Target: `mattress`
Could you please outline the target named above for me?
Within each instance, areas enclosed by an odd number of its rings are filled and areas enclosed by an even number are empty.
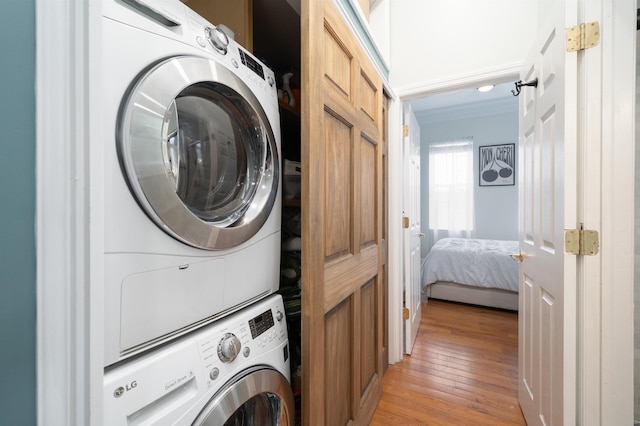
[[[518,263],[508,255],[519,251],[519,243],[515,241],[455,238],[445,238],[436,242],[423,262],[422,273],[422,287],[441,281],[446,281],[469,286],[488,288],[495,288],[518,292]]]

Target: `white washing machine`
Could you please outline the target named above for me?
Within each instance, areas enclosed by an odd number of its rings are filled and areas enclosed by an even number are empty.
[[[145,353],[106,372],[104,380],[104,424],[109,426],[178,425],[293,425],[295,420],[295,407],[289,380],[289,359],[286,323],[282,299],[278,294],[266,299],[190,334],[177,339],[160,348]]]
[[[104,109],[102,134],[104,170],[105,367],[236,311],[276,291],[279,283],[280,223],[280,129],[274,73],[220,30],[177,0],[102,0],[101,48],[96,53],[101,66],[101,84],[95,88]]]

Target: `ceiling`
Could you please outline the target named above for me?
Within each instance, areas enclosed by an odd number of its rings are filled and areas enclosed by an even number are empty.
[[[518,99],[511,92],[514,88],[514,82],[495,84],[494,89],[488,92],[480,92],[475,88],[459,90],[425,97],[409,101],[416,116],[423,121],[428,120],[436,121],[445,118],[462,118],[466,116],[479,116],[507,112],[518,111]]]

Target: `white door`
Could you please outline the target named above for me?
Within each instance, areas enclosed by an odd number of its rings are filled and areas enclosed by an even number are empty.
[[[528,425],[575,425],[576,329],[576,257],[564,253],[564,229],[577,227],[577,53],[565,51],[565,27],[576,26],[577,16],[576,3],[560,2],[560,6],[552,12],[521,72],[521,79],[526,82],[538,79],[538,87],[523,87],[520,96],[520,207],[520,249],[524,257],[519,270],[520,284],[519,313],[519,401]]]
[[[420,243],[420,238],[424,235],[421,231],[420,222],[420,128],[409,104],[405,104],[404,121],[407,131],[403,140],[405,169],[404,174],[403,197],[404,216],[408,219],[408,226],[405,230],[404,237],[405,261],[404,272],[404,304],[410,314],[404,316],[404,352],[410,355],[415,342],[421,319],[421,279],[420,268],[421,264]]]

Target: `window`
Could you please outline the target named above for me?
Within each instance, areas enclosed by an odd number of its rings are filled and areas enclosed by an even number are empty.
[[[474,226],[474,196],[473,142],[472,138],[461,138],[461,139],[444,142],[432,143],[429,147],[429,227],[435,234],[432,240],[434,242],[443,237],[450,236],[460,236],[471,237]],[[437,235],[438,231],[442,235]]]

